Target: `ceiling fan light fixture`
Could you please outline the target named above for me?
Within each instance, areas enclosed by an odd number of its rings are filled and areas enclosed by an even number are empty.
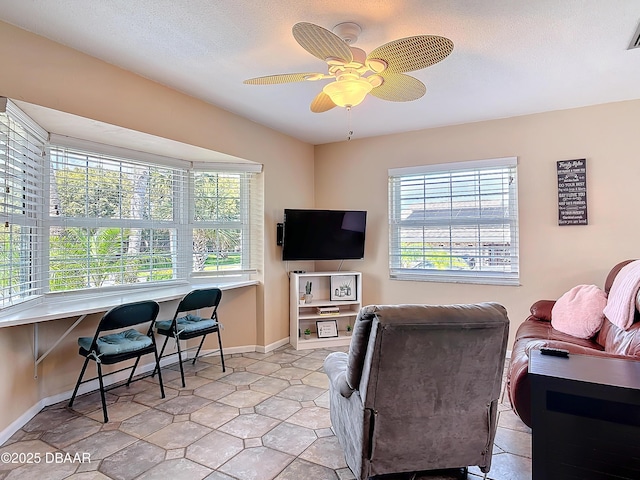
[[[360,78],[346,78],[324,85],[323,92],[328,95],[337,106],[346,107],[352,107],[361,103],[373,87],[367,80]]]

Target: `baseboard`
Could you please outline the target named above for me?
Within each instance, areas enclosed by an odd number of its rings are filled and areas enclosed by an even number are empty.
[[[280,340],[269,345],[262,347],[264,346],[256,346],[256,350],[255,351],[259,353],[268,353],[276,349],[289,343],[289,337]]]
[[[42,399],[26,411],[6,428],[0,432],[0,445],[2,445],[44,408],[70,399],[73,393],[73,389],[51,396]],[[224,347],[225,354],[249,353],[252,352],[267,353],[279,347],[290,343],[288,337],[265,347],[257,345],[252,345],[233,347]],[[129,372],[123,371],[104,377],[104,381],[105,387],[127,380]],[[77,395],[82,395],[90,392],[99,390],[99,384],[97,378],[80,386]],[[165,367],[177,363],[178,360],[177,353],[173,353],[162,358],[161,362],[161,367]],[[136,374],[143,374],[151,372],[156,365],[153,361],[143,365],[139,365],[136,370]],[[201,351],[201,355],[211,355],[217,353],[217,349]],[[186,358],[193,358],[194,351],[187,352]]]
[[[42,400],[34,405],[25,412],[0,433],[0,445],[2,445],[27,423],[45,407],[44,400]]]

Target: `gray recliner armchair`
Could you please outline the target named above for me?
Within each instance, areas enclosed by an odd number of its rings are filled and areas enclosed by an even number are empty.
[[[497,426],[497,412],[508,337],[509,322],[505,308],[495,302],[482,304],[437,306],[423,305],[367,306],[360,311],[354,327],[349,353],[335,352],[327,356],[323,366],[330,380],[330,412],[333,429],[345,453],[346,462],[358,480],[376,476],[394,473],[461,468],[476,465],[485,473],[490,470],[493,442]]]

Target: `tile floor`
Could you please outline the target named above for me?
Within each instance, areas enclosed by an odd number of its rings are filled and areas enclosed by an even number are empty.
[[[218,356],[200,359],[195,366],[186,363],[187,387],[182,389],[177,364],[163,370],[166,398],[161,400],[157,382],[149,378],[108,392],[109,423],[103,424],[99,392],[76,398],[73,411],[66,408],[66,402],[45,408],[0,448],[0,480],[66,479],[83,480],[122,479],[157,480],[346,480],[354,478],[347,466],[330,424],[328,405],[328,380],[322,369],[323,361],[330,350],[296,351],[288,345],[268,354],[250,353],[230,355],[226,360],[227,371],[222,374]],[[531,479],[531,432],[514,414],[505,398],[500,408],[499,426],[494,447],[493,465],[488,477],[493,480]],[[470,480],[483,478],[480,471],[474,466],[467,475]]]

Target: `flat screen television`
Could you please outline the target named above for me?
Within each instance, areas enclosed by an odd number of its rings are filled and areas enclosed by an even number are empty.
[[[283,237],[283,260],[333,260],[362,259],[364,255],[365,232],[367,211],[289,209],[285,209],[284,214]]]

